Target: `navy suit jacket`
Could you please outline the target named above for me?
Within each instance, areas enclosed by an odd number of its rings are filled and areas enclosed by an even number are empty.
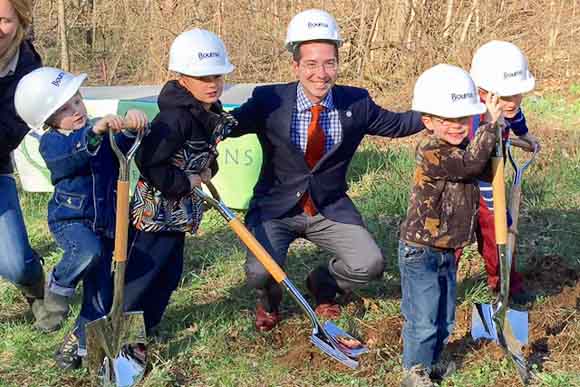
[[[240,123],[231,135],[235,137],[250,133],[257,134],[263,153],[263,163],[246,218],[246,223],[253,225],[268,220],[284,217],[294,210],[304,193],[308,192],[320,213],[331,220],[343,223],[364,225],[359,213],[347,194],[346,176],[349,164],[358,146],[366,134],[390,137],[401,137],[413,134],[423,129],[420,114],[415,112],[395,113],[384,109],[375,104],[365,89],[336,85],[331,90],[342,128],[342,141],[334,145],[311,170],[306,163],[303,152],[291,142],[291,117],[296,104],[297,82],[293,83],[262,86],[256,87],[250,99],[232,113]]]

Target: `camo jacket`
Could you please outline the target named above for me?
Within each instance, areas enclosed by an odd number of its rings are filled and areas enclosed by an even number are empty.
[[[452,145],[429,134],[418,143],[416,151],[416,164],[407,216],[401,226],[400,238],[405,241],[445,249],[454,249],[463,247],[473,242],[479,201],[479,192],[477,180],[487,167],[496,141],[496,126],[485,124],[480,127],[472,142],[465,141],[458,146]]]

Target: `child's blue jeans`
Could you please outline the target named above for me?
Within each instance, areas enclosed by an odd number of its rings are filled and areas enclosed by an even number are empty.
[[[403,328],[403,367],[409,370],[412,366],[420,364],[429,371],[439,359],[442,351],[453,329],[455,321],[456,293],[456,263],[453,249],[439,249],[428,247],[415,247],[400,240],[399,245],[399,264],[401,279],[402,296],[401,311],[405,320]]]
[[[79,355],[84,356],[86,353],[86,343],[85,324],[105,316],[110,310],[113,297],[113,274],[111,270],[114,240],[106,237],[101,237],[103,254],[95,259],[87,269],[83,277],[83,296],[81,309],[75,325],[75,333],[79,340]]]
[[[49,283],[49,290],[62,296],[69,297],[73,295],[76,287],[82,278],[84,273],[92,262],[96,260],[102,253],[102,245],[100,236],[93,230],[88,222],[74,221],[68,221],[51,224],[49,224],[50,230],[59,246],[64,250],[63,256],[54,268],[50,276]]]

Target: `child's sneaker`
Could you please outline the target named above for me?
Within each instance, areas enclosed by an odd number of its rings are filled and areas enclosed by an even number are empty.
[[[54,359],[58,367],[65,370],[71,370],[80,368],[82,364],[82,356],[79,355],[79,342],[78,338],[73,330],[66,335],[61,345],[54,355]]]
[[[401,383],[401,387],[433,387],[435,386],[431,380],[428,372],[426,368],[419,364],[418,364],[403,372],[403,378]]]

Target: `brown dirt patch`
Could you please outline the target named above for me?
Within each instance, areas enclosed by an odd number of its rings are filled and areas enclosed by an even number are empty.
[[[539,370],[575,371],[580,360],[580,287],[578,273],[564,263],[560,256],[531,257],[528,273],[524,273],[526,282],[533,291],[546,295],[546,299],[532,307],[529,313],[530,324],[529,344],[523,349],[528,362]],[[352,371],[329,358],[313,346],[309,340],[310,327],[307,322],[297,324],[287,323],[269,337],[269,341],[278,348],[288,348],[287,352],[278,358],[279,364],[296,369],[308,369],[321,367],[338,371],[353,372],[362,377],[373,379],[377,368],[400,363],[402,348],[401,330],[403,322],[401,316],[394,316],[367,323],[358,319],[358,331],[362,339],[372,352],[363,356],[358,370]],[[457,310],[456,327],[446,350],[447,355],[454,359],[460,369],[480,367],[483,361],[501,362],[505,357],[501,348],[493,342],[475,342],[470,338],[471,316],[471,305],[462,305]],[[515,369],[508,375],[495,381],[507,387],[520,385]],[[395,372],[386,374],[390,383],[397,383],[399,375]],[[360,313],[359,306],[353,308],[351,304],[346,310],[355,309]],[[369,307],[365,301],[364,306]]]
[[[534,256],[530,258],[527,267],[529,268],[524,274],[525,282],[530,290],[538,293],[549,294],[556,294],[561,292],[564,286],[574,286],[578,281],[580,274],[578,271],[566,264],[562,257],[555,255],[549,255],[547,256]]]
[[[316,348],[310,341],[310,334],[312,330],[311,325],[307,323],[301,324],[287,324],[281,327],[275,335],[281,342],[283,346],[288,348],[287,352],[278,358],[279,362],[287,367],[297,369],[305,367],[310,368],[324,368],[343,371],[348,370],[348,368],[333,360]]]

